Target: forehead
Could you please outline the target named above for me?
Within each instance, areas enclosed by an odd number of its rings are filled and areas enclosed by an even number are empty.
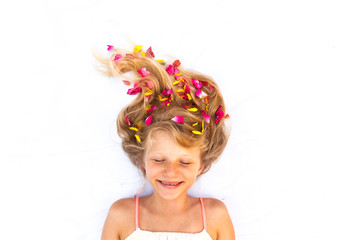
[[[173,136],[172,136],[164,131],[157,131],[152,134],[150,140],[147,144],[146,149],[146,154],[160,153],[165,154],[177,154],[184,155],[199,156],[200,154],[200,149],[197,147],[190,148],[186,148],[181,145],[177,143]]]

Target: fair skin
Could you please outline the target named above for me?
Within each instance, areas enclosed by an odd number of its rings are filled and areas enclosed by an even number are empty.
[[[203,168],[200,158],[200,150],[197,148],[188,149],[184,148],[175,142],[171,136],[165,132],[156,132],[152,138],[152,144],[146,147],[143,166],[148,180],[154,189],[154,193],[146,197],[141,198],[139,204],[139,223],[142,230],[154,232],[175,232],[198,233],[204,230],[203,227],[200,203],[198,198],[191,197],[187,193],[188,189],[193,185]],[[111,207],[104,225],[102,236],[101,240],[123,240],[136,230],[134,213],[135,203],[134,199],[122,199],[115,202]],[[235,239],[234,229],[226,207],[221,201],[210,198],[205,198],[204,201],[206,216],[206,230],[213,240],[231,240]]]

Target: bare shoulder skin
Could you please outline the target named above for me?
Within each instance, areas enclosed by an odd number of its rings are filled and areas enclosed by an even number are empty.
[[[235,240],[235,234],[233,225],[227,209],[225,205],[222,201],[216,199],[210,198],[204,198],[204,202],[206,214],[206,218],[207,230],[212,239],[221,240]]]
[[[136,228],[135,223],[135,202],[133,198],[127,198],[125,199],[121,199],[113,203],[110,208],[106,219],[103,228],[101,240],[123,240],[133,232]]]

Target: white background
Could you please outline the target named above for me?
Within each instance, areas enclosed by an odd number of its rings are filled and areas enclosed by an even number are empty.
[[[128,48],[138,43],[153,49],[157,58],[169,55],[179,58],[183,65],[214,77],[223,90],[232,124],[232,134],[227,148],[218,163],[193,186],[191,194],[218,198],[225,202],[231,215],[238,240],[360,239],[359,175],[360,117],[359,107],[360,15],[356,0],[326,1],[314,0],[292,1],[279,0],[269,1],[254,0],[234,1],[215,0],[201,1],[115,1],[75,0],[25,1],[1,2],[0,11],[1,36],[0,41],[1,74],[0,101],[1,158],[0,167],[0,239],[39,239],[65,240],[100,239],[102,226],[110,203],[120,198],[133,196],[142,183],[138,173],[123,153],[116,133],[115,122],[118,111],[133,98],[126,95],[127,88],[121,81],[102,77],[94,68],[95,61],[91,53],[93,47],[106,54],[106,44]]]

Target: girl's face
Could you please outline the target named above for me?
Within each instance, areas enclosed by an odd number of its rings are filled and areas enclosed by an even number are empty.
[[[201,173],[203,166],[200,159],[200,152],[199,148],[186,149],[176,143],[172,137],[165,132],[156,132],[152,137],[151,145],[147,146],[144,157],[144,167],[146,174],[148,180],[153,187],[155,192],[165,199],[174,199],[183,194],[187,194],[187,190],[192,186],[195,181],[197,176]]]

